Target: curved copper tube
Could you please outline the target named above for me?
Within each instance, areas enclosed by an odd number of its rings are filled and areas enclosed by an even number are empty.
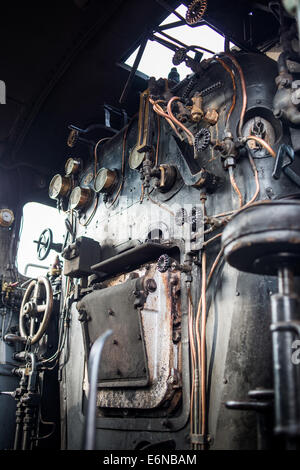
[[[160,116],[165,118],[174,131],[181,140],[182,140],[182,138],[178,132],[178,131],[176,128],[176,127],[168,114],[164,112],[160,105],[157,103],[164,102],[163,100],[159,100],[155,101],[150,98],[149,101],[153,106],[153,110]]]
[[[230,165],[229,170],[230,181],[232,186],[234,190],[238,196],[239,200],[239,207],[241,208],[243,205],[243,198],[240,190],[236,182],[233,172],[233,169]]]
[[[98,160],[97,156],[97,152],[98,146],[104,141],[112,139],[110,138],[112,137],[107,137],[99,140],[96,144],[94,148],[94,176],[96,176],[97,170],[97,160]]]
[[[160,117],[158,113],[157,115],[157,119],[158,131],[157,140],[156,149],[155,166],[159,165],[158,164],[159,151],[160,137]]]
[[[239,136],[242,136],[242,130],[244,122],[245,112],[246,114],[247,102],[247,93],[245,79],[243,71],[241,67],[237,61],[234,56],[229,53],[224,54],[230,59],[237,69],[240,77],[242,92],[242,97],[243,101],[241,113],[240,118],[239,126],[238,130]]]
[[[181,100],[181,98],[176,96],[170,99],[167,105],[167,109],[169,117],[171,118],[173,122],[183,129],[186,134],[190,145],[194,146],[194,136],[191,131],[188,130],[180,121],[176,119],[172,112],[172,105],[174,101]]]
[[[255,136],[251,136],[249,135],[246,139],[246,141],[253,140],[255,141],[265,148],[273,158],[276,158],[276,153],[272,148],[266,141],[259,137]]]
[[[206,253],[204,250],[202,253],[202,286],[201,290],[202,304],[202,311],[201,334],[201,434],[205,436],[206,430],[206,346],[206,285]]]
[[[215,57],[216,59],[230,75],[232,82],[233,90],[233,94],[232,103],[227,115],[226,120],[225,127],[227,127],[229,122],[229,120],[234,109],[236,104],[236,83],[233,71],[232,70],[223,60],[218,57]]]

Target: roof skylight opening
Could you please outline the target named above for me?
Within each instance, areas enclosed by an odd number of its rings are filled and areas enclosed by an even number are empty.
[[[224,37],[205,24],[197,27],[190,27],[186,24],[162,31],[165,33],[184,44],[188,46],[200,46],[215,53],[224,51]],[[161,44],[153,40],[149,40],[146,47],[139,65],[138,70],[149,77],[152,76],[156,78],[167,78],[171,70],[174,66],[172,60],[174,52]],[[190,67],[189,69],[184,62],[176,67],[181,80],[192,73]],[[132,68],[139,48],[138,47],[124,63]],[[172,23],[178,21],[178,17],[171,13],[160,25],[160,26]],[[176,10],[181,16],[185,17],[187,8],[185,5],[180,5]],[[154,35],[169,42],[173,41],[156,31]],[[203,59],[207,59],[214,54],[203,51]],[[194,53],[191,51],[189,56],[194,57]],[[178,44],[172,43],[178,47],[183,47]],[[234,46],[230,42],[230,47]]]

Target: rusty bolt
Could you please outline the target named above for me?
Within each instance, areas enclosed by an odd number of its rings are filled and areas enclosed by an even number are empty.
[[[146,290],[150,292],[151,293],[155,292],[157,288],[157,285],[154,279],[148,279],[146,282]]]

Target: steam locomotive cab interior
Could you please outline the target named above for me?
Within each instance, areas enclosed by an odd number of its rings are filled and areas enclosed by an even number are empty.
[[[0,149],[0,323],[0,448],[18,450],[53,449],[74,450],[187,450],[298,449],[300,441],[299,277],[300,233],[300,52],[299,48],[300,6],[296,0],[270,1],[173,0],[123,1],[67,0],[24,4],[6,3],[1,14],[5,20],[0,32],[3,49],[0,54],[2,81],[6,86],[0,109],[1,130]],[[178,31],[191,31],[196,43],[185,43]],[[153,44],[168,52],[164,61],[150,48]],[[219,37],[220,50],[216,50],[208,31]],[[38,202],[27,221],[26,204]],[[168,73],[152,74],[151,69],[167,67]],[[20,268],[19,258],[27,254],[26,269]],[[142,71],[146,56],[150,72]],[[26,225],[30,237],[22,242]]]

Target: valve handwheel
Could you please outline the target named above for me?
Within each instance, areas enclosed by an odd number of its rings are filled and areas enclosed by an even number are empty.
[[[43,260],[47,257],[50,251],[53,244],[53,235],[51,229],[47,228],[41,233],[41,234],[38,240],[33,242],[37,243],[37,255],[38,259],[42,261]]]
[[[53,293],[51,285],[47,277],[40,277],[36,280],[31,281],[26,290],[23,299],[20,311],[19,323],[20,335],[27,340],[30,339],[32,345],[40,340],[47,328],[53,308]]]
[[[34,240],[34,243],[38,244],[37,245],[37,255],[38,259],[42,261],[42,260],[46,259],[50,252],[50,250],[54,250],[59,253],[63,250],[62,249],[63,245],[60,243],[53,243],[53,234],[51,229],[50,228],[46,228],[41,234],[38,240]]]

